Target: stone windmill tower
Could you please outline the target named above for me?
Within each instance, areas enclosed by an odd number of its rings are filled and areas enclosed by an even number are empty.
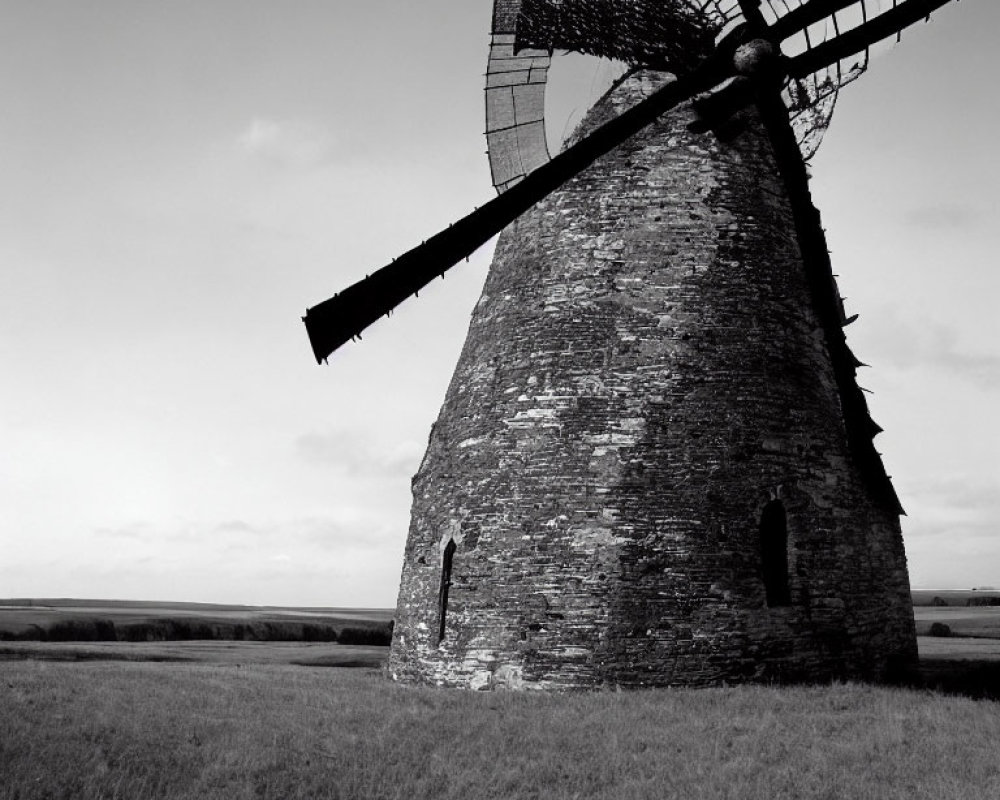
[[[506,226],[455,373],[416,477],[389,670],[393,678],[473,688],[693,685],[723,681],[876,677],[916,659],[915,642],[898,500],[871,440],[880,428],[870,419],[843,330],[846,323],[819,219],[810,199],[805,163],[825,128],[837,91],[865,68],[869,46],[916,21],[947,0],[760,2],[753,0],[496,0],[487,93],[488,139],[498,198],[375,274],[307,312],[305,322],[320,360]],[[550,161],[544,140],[544,82],[552,50],[574,50],[621,59],[637,67],[592,108],[566,149]]]

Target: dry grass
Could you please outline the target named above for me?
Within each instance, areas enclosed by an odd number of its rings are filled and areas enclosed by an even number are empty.
[[[954,661],[973,661],[984,664],[1000,661],[1000,639],[984,638],[941,637],[919,636],[917,640],[921,663],[931,659]]]
[[[0,798],[351,798],[459,799],[474,798],[681,798],[685,800],[811,798],[898,800],[1000,797],[1000,704],[856,685],[775,689],[763,687],[559,695],[483,694],[399,687],[369,672],[295,667],[109,663],[66,664],[25,661],[0,664]]]

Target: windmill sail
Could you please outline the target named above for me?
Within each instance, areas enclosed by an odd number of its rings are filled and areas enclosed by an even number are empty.
[[[731,52],[722,41],[690,70],[676,68],[681,77],[601,129],[594,132],[551,161],[545,161],[544,128],[539,105],[549,61],[541,50],[521,57],[516,32],[512,43],[510,26],[525,18],[526,8],[557,7],[550,18],[560,21],[552,29],[552,44],[573,44],[572,32],[586,30],[581,20],[603,19],[609,30],[626,30],[633,39],[643,35],[636,26],[622,26],[622,9],[663,8],[653,0],[496,0],[495,38],[493,89],[498,90],[489,124],[498,149],[489,155],[500,196],[369,277],[307,311],[304,319],[317,361],[322,361],[332,352],[492,237],[537,201],[661,114],[732,75]],[[791,114],[799,145],[805,152],[822,135],[839,88],[866,68],[871,46],[924,18],[949,0],[813,0],[793,5],[791,0],[766,0],[773,19],[767,33],[787,48],[806,42],[803,50],[787,60],[783,99]],[[678,0],[660,12],[700,42],[702,27],[714,22],[720,36],[743,17],[734,15],[735,0]]]
[[[487,80],[487,118],[490,159],[496,188],[502,192],[546,158],[543,105],[548,66],[517,77],[530,85],[531,111],[527,114],[529,92],[522,90],[520,101],[502,96],[496,89],[518,57],[546,58],[553,51],[564,50],[620,60],[632,65],[684,74],[692,70],[711,50],[715,40],[744,19],[737,0],[551,0],[495,0],[494,40]],[[827,129],[841,88],[859,77],[868,68],[872,46],[942,6],[948,0],[765,0],[761,5],[762,16],[788,57],[802,56],[802,73],[786,79],[782,94],[804,159],[814,156]]]
[[[815,154],[827,127],[841,89],[861,76],[868,68],[876,46],[888,39],[899,38],[903,30],[945,4],[948,0],[766,0],[761,9],[776,38],[782,41],[783,52],[798,62],[800,72],[789,76],[782,93],[803,155],[807,160]]]
[[[496,0],[486,80],[486,132],[493,183],[502,192],[549,160],[544,121],[545,92],[551,55],[548,49],[516,48],[517,23],[521,5],[520,0]]]

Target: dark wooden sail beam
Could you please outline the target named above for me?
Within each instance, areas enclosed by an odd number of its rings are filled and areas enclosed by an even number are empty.
[[[647,99],[622,114],[530,174],[526,178],[486,204],[374,273],[307,311],[303,318],[317,362],[322,362],[334,351],[429,283],[476,250],[541,199],[664,113],[724,80],[730,59],[712,57],[692,73],[661,88]]]

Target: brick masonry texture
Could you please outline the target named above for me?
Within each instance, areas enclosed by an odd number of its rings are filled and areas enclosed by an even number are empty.
[[[462,353],[413,487],[413,506],[388,671],[394,679],[470,688],[557,688],[715,684],[724,681],[823,680],[835,677],[876,678],[917,658],[909,586],[898,516],[870,487],[852,457],[824,333],[813,310],[785,193],[754,111],[748,113],[748,130],[730,146],[686,130],[691,115],[682,108],[628,141],[528,212],[503,233]],[[787,513],[789,604],[768,607],[761,553],[761,520],[764,507],[777,499]],[[577,137],[654,90],[665,76],[641,71],[630,76],[594,106]],[[443,561],[449,541],[455,542],[444,628],[440,642]]]

